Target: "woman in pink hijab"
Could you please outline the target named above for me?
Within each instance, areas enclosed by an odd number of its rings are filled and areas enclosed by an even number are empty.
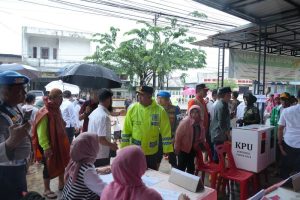
[[[109,184],[103,191],[101,196],[101,200],[162,200],[162,198],[158,192],[153,189],[146,187],[141,178],[147,169],[146,159],[140,147],[134,145],[126,147],[118,152],[117,157],[113,161],[111,168],[114,181]]]
[[[178,170],[186,171],[191,174],[194,174],[195,168],[194,159],[196,155],[196,151],[201,147],[201,145],[205,140],[205,129],[203,123],[203,116],[201,113],[201,108],[197,105],[193,105],[188,111],[188,116],[181,121],[176,131],[175,138],[175,145],[174,143],[175,152],[178,156]]]
[[[94,164],[99,148],[98,136],[94,133],[82,133],[72,142],[70,150],[70,161],[65,171],[65,180],[66,184],[63,190],[61,199],[66,200],[84,200],[88,199],[91,200],[95,199],[99,199],[102,191],[106,185],[99,177],[96,171]]]

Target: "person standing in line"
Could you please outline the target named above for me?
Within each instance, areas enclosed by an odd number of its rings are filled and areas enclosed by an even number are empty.
[[[201,144],[205,142],[205,129],[203,125],[203,120],[201,117],[201,110],[199,106],[193,105],[188,111],[188,116],[181,121],[176,131],[175,140],[175,151],[178,156],[178,170],[186,171],[191,174],[194,174],[195,170],[195,166],[194,161],[196,154],[197,150],[201,149]]]
[[[218,94],[218,95],[220,99],[216,105],[214,111],[214,115],[211,125],[210,123],[210,127],[211,141],[215,148],[216,145],[223,144],[225,141],[230,140],[230,128],[231,130],[230,119],[229,102],[231,98],[231,92],[232,92],[230,87],[224,87],[219,89]],[[214,149],[214,161],[218,162],[218,159],[216,151]]]
[[[180,112],[180,108],[177,106],[172,105],[171,101],[170,99],[171,95],[169,92],[163,91],[161,91],[157,94],[158,104],[162,106],[168,114],[171,127],[172,136],[173,144],[175,139],[175,134],[179,121],[178,116],[179,118]],[[173,168],[177,168],[177,158],[174,152],[170,152],[168,157],[169,161],[169,162]],[[162,159],[163,153],[163,151],[161,138],[160,136],[159,151]]]
[[[232,99],[229,104],[230,109],[231,119],[236,118],[237,110],[237,108],[240,103],[240,101],[238,99],[239,93],[237,91],[233,91],[232,94]]]
[[[75,109],[72,101],[72,95],[70,91],[68,90],[67,90],[63,92],[63,96],[64,98],[60,108],[62,115],[64,122],[65,120],[66,125],[65,129],[69,140],[70,145],[72,143],[74,136],[75,133],[79,127],[77,127],[78,125],[77,123]]]
[[[26,96],[25,100],[25,104],[22,107],[23,113],[27,112],[31,112],[30,122],[31,121],[33,122],[35,119],[36,113],[38,112],[38,108],[34,107],[35,101],[36,96],[32,93],[27,93]],[[32,134],[30,131],[30,135],[32,136]]]
[[[159,164],[160,163],[159,156],[158,148],[159,140],[159,134],[162,137],[163,151],[166,157],[168,153],[173,152],[173,147],[172,142],[170,121],[167,113],[164,108],[157,104],[155,100],[152,97],[154,91],[152,87],[146,86],[142,86],[137,92],[139,101],[131,106],[128,111],[126,115],[122,134],[121,145],[122,148],[128,146],[132,144],[140,146],[145,154],[148,168],[158,170]]]
[[[211,98],[207,104],[207,108],[209,115],[210,119],[210,123],[212,121],[214,109],[214,105],[217,100],[217,89],[213,89],[212,92],[212,100]]]
[[[0,199],[18,200],[22,198],[22,193],[27,192],[26,171],[26,160],[30,154],[31,150],[31,146],[29,133],[31,127],[30,123],[24,120],[22,110],[19,104],[24,102],[26,93],[25,88],[29,81],[29,78],[13,71],[7,71],[0,73],[0,146]]]
[[[92,90],[90,93],[90,99],[84,102],[79,112],[79,120],[83,120],[82,132],[87,132],[88,128],[89,120],[89,115],[97,108],[99,103],[98,94],[97,90]]]
[[[207,106],[204,100],[204,99],[207,95],[209,88],[208,89],[204,83],[196,85],[196,97],[188,102],[188,110],[190,109],[192,105],[196,105],[200,106],[201,110],[201,114],[203,119],[204,126],[206,131],[206,140],[208,140],[210,139],[209,126],[209,116]]]
[[[280,168],[280,176],[284,179],[288,178],[291,174],[291,172],[300,172],[300,125],[299,121],[300,115],[300,90],[298,90],[297,96],[298,104],[285,109],[283,111],[278,122],[278,143],[280,151],[282,156],[282,160]]]
[[[105,166],[110,164],[110,149],[114,151],[118,150],[117,144],[111,142],[111,127],[110,112],[112,112],[112,99],[113,93],[109,90],[104,88],[99,91],[99,103],[98,108],[93,111],[89,116],[88,132],[94,133],[98,135],[99,141],[99,150],[96,161],[95,162],[95,167]]]
[[[51,190],[50,185],[50,180],[58,176],[59,178],[58,189],[62,190],[64,186],[64,171],[69,161],[70,144],[66,132],[65,127],[65,123],[62,117],[60,106],[63,100],[63,94],[60,89],[54,88],[50,92],[48,97],[44,97],[44,106],[38,112],[36,116],[33,128],[33,144],[35,153],[35,157],[38,161],[42,161],[44,165],[43,173],[44,185],[44,191],[43,195],[48,198],[52,199],[58,196]]]

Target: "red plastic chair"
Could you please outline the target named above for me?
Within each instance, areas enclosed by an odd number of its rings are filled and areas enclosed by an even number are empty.
[[[218,182],[217,191],[219,191],[219,187],[221,182],[223,183],[222,186],[222,191],[224,194],[225,190],[225,185],[229,186],[229,183],[228,185],[229,180],[237,182],[240,184],[240,199],[243,200],[247,199],[248,195],[248,186],[249,180],[251,180],[252,179],[254,187],[255,192],[257,191],[258,187],[258,183],[257,176],[253,173],[246,171],[238,169],[236,167],[233,156],[231,150],[231,144],[229,143],[224,143],[224,144],[216,146],[216,150],[218,154],[219,161],[220,173]]]
[[[203,159],[203,153],[200,149],[197,151],[196,160],[196,174],[197,176],[200,170],[202,173],[201,179],[204,184],[205,177],[205,173],[207,173],[211,175],[210,183],[210,187],[214,189],[216,188],[216,186],[217,176],[220,171],[220,169],[219,165],[214,162],[213,161],[212,157],[212,153],[208,143],[205,142],[204,145],[205,151],[207,152],[208,156],[208,161],[205,161],[204,157]]]

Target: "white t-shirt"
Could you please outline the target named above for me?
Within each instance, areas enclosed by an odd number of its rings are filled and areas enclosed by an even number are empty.
[[[243,119],[245,111],[245,107],[246,108],[245,102],[241,102],[237,107],[237,111],[236,116],[237,119]]]
[[[108,141],[111,141],[111,122],[109,114],[109,112],[106,108],[101,105],[99,105],[97,109],[96,109],[89,115],[88,132],[95,133],[99,136],[105,136]],[[97,156],[97,159],[109,158],[109,154],[110,148],[107,146],[99,144],[99,152]]]
[[[290,108],[285,108],[282,112],[280,116],[280,118],[277,124],[285,127],[284,139],[284,142],[291,147],[296,148],[300,148],[300,125],[299,121],[300,117],[300,104],[297,104],[297,105],[289,107]]]

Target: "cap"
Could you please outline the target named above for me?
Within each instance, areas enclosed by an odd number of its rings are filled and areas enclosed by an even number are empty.
[[[139,88],[140,89],[135,92],[142,94],[147,93],[152,95],[154,91],[154,89],[152,87],[148,86],[142,86]]]
[[[169,92],[165,91],[159,91],[161,92],[157,93],[157,96],[166,98],[170,98],[171,96],[171,94]]]
[[[197,84],[196,86],[196,90],[199,89],[209,90],[209,87],[208,89],[204,83],[200,83],[202,84]]]
[[[290,94],[286,92],[284,92],[280,94],[280,98],[287,99],[291,98],[290,97]]]
[[[219,88],[218,93],[218,95],[226,94],[227,93],[231,93],[232,91],[230,87],[221,87],[223,88]]]
[[[28,77],[21,74],[17,72],[13,71],[5,71],[1,73],[0,74],[0,85],[11,85],[26,84],[28,83],[30,79]]]

